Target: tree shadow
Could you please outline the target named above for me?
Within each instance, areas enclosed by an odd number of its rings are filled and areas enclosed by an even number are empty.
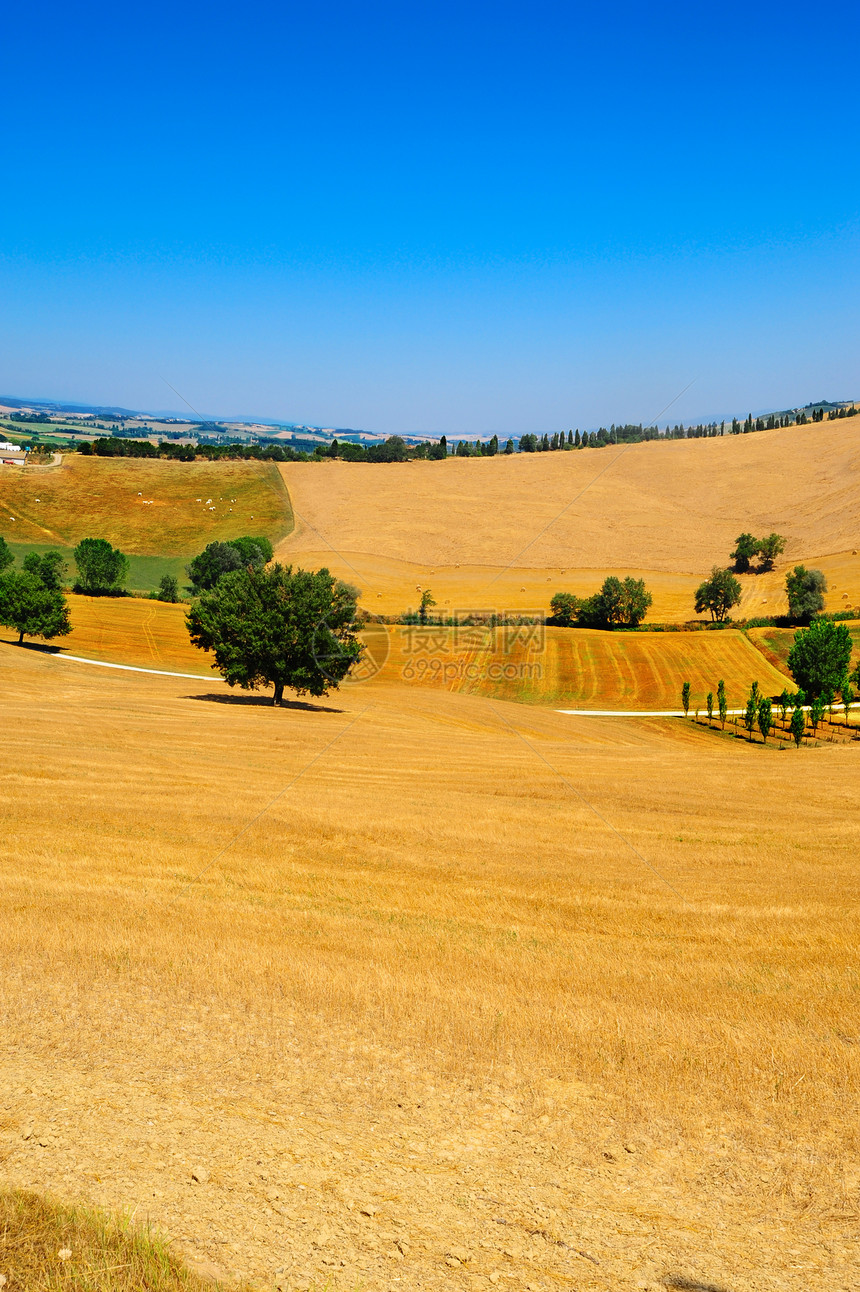
[[[725,1287],[708,1282],[703,1282],[695,1278],[691,1279],[681,1275],[671,1274],[665,1276],[660,1280],[667,1289],[673,1289],[677,1292],[729,1292]]]
[[[9,645],[21,649],[33,651],[40,653],[54,655],[62,653],[66,648],[47,643],[43,643],[31,641],[18,642],[17,638],[4,638],[0,638],[0,643]]]
[[[271,697],[264,695],[206,693],[195,695],[189,695],[183,698],[198,701],[241,706],[251,706],[273,708]],[[284,699],[280,707],[285,709],[336,714],[344,713],[344,710],[330,706],[310,703],[305,701]]]

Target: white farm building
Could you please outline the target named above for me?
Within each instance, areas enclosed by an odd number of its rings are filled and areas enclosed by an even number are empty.
[[[0,442],[0,463],[5,464],[23,464],[26,462],[27,454],[26,450],[17,445],[6,442]]]

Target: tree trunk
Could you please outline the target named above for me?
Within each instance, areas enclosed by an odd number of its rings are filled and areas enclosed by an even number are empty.
[[[18,644],[20,645],[23,644],[24,632],[23,628],[19,631],[19,640]]]
[[[275,682],[274,687],[274,693],[272,702],[274,706],[281,706],[282,702],[284,686],[283,682]]]

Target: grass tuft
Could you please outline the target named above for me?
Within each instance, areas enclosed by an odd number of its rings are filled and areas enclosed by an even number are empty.
[[[147,1226],[136,1225],[127,1217],[117,1217],[90,1207],[68,1205],[30,1191],[13,1189],[0,1191],[0,1273],[5,1279],[2,1292],[107,1292],[212,1292],[213,1285],[192,1272],[171,1252],[167,1241]]]

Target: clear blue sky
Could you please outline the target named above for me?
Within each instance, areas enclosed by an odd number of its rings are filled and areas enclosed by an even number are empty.
[[[389,432],[516,433],[652,419],[689,381],[696,382],[661,421],[860,395],[858,214],[860,115],[856,65],[860,20],[857,3],[632,4],[476,3],[233,3],[35,3],[7,8],[4,20],[0,221],[0,392],[151,408],[181,407],[163,377],[205,414],[244,414]]]

